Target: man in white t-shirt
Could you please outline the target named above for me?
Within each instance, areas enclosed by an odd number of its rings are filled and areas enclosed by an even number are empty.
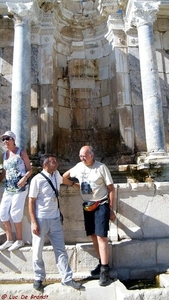
[[[72,287],[76,289],[81,289],[81,283],[75,282],[72,278],[72,271],[68,263],[68,256],[66,252],[65,247],[62,225],[60,219],[60,211],[58,205],[57,193],[60,189],[60,184],[65,183],[63,184],[72,185],[72,181],[67,179],[63,179],[59,172],[56,170],[58,165],[56,158],[52,155],[44,155],[42,159],[43,171],[42,173],[53,183],[54,190],[46,178],[40,173],[34,176],[31,181],[30,185],[29,196],[29,212],[31,220],[32,236],[33,259],[34,281],[33,287],[39,291],[43,291],[44,287],[42,283],[46,276],[45,267],[44,261],[42,255],[43,247],[45,242],[45,238],[48,237],[53,247],[54,252],[57,266],[60,273],[62,279],[61,282],[63,285]]]
[[[95,250],[99,259],[99,264],[95,269],[91,271],[91,276],[100,276],[99,284],[102,286],[106,286],[109,282],[108,248],[108,241],[107,236],[109,228],[109,220],[114,221],[116,217],[113,210],[114,198],[114,187],[112,178],[110,172],[107,167],[103,164],[95,160],[93,150],[91,146],[83,146],[80,150],[79,156],[81,161],[72,168],[63,174],[63,178],[66,179],[73,178],[73,177],[77,178],[79,182],[80,192],[83,202],[83,208],[86,233],[88,237],[90,235],[94,245]]]

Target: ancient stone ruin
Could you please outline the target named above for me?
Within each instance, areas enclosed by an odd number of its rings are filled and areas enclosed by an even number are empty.
[[[59,169],[61,173],[79,161],[79,148],[87,143],[94,147],[97,159],[107,164],[112,174],[116,189],[115,209],[117,214],[116,223],[110,225],[110,261],[112,269],[120,279],[133,278],[144,278],[149,275],[165,272],[169,263],[169,222],[168,218],[169,202],[169,191],[168,187],[169,175],[169,122],[169,1],[118,0],[42,0],[0,0],[0,134],[11,128],[16,133],[18,146],[26,148],[30,156],[34,170],[38,171],[40,155],[46,152],[52,152],[57,155],[59,162]],[[63,186],[60,194],[62,210],[65,218],[64,229],[66,243],[75,245],[70,250],[73,264],[78,272],[88,269],[93,263],[93,251],[84,231],[80,196],[74,189]],[[31,244],[30,223],[26,205],[24,220],[24,240]],[[9,268],[0,261],[0,267],[6,272]],[[1,142],[0,147],[4,150]],[[81,260],[83,254],[85,259]]]

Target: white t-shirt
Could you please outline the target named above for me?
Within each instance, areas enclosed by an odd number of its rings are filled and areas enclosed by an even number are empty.
[[[110,172],[106,165],[103,164],[97,161],[95,161],[93,165],[89,166],[87,166],[82,162],[80,162],[73,167],[70,171],[70,176],[78,179],[80,184],[80,190],[81,196],[84,201],[92,201],[101,200],[107,197],[108,195],[108,190],[107,185],[113,184],[113,180],[111,176]]]
[[[30,184],[29,197],[36,198],[35,207],[36,217],[38,218],[51,219],[59,217],[60,213],[59,212],[58,206],[58,202],[55,196],[55,192],[53,190],[51,186],[45,178],[39,173],[33,177]],[[57,170],[54,172],[52,176],[47,172],[44,169],[43,172],[52,182],[55,188],[57,187],[58,192],[60,189],[60,184],[62,184],[63,180],[61,175],[60,174]]]

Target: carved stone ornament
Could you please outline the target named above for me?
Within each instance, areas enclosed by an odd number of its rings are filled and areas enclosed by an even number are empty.
[[[10,2],[6,2],[7,8],[8,6],[8,11],[16,16],[20,18],[26,18],[35,23],[39,22],[38,21],[39,15],[39,9],[38,5],[36,1],[31,1],[26,3],[20,2],[16,3]]]
[[[138,2],[134,2],[134,5],[132,13],[132,21],[131,21],[133,25],[138,26],[136,27],[146,24],[153,24],[157,17],[157,12],[159,9],[160,2],[152,3],[151,1],[151,3],[147,1],[142,3]]]

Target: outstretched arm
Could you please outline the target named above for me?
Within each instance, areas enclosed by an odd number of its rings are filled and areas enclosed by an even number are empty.
[[[63,179],[63,184],[72,186],[78,188],[79,188],[79,183],[75,183],[75,182],[70,180],[69,177],[70,179],[70,170],[67,171],[62,175]]]

